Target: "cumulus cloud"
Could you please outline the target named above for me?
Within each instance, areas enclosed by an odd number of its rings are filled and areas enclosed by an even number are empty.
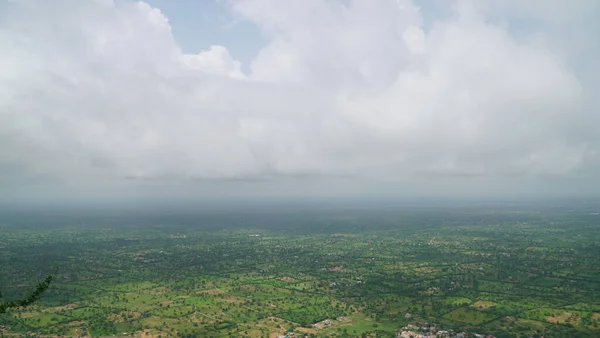
[[[575,7],[564,1],[501,2],[456,0],[450,14],[424,25],[424,10],[411,0],[328,1],[316,0],[232,0],[227,4],[235,19],[249,21],[259,28],[269,41],[249,64],[247,72],[224,45],[207,46],[197,55],[184,54],[175,41],[167,17],[145,2],[93,0],[23,1],[5,2],[0,20],[0,173],[0,186],[15,192],[32,185],[77,186],[92,194],[103,186],[118,186],[127,182],[236,181],[259,181],[258,190],[285,180],[346,178],[360,189],[370,182],[395,182],[418,190],[423,181],[452,182],[492,187],[510,177],[515,183],[529,177],[547,184],[561,180],[595,181],[600,141],[591,127],[598,121],[598,100],[591,95],[600,85],[588,72],[598,71],[598,31],[586,29],[586,14],[600,8],[595,1],[579,1]],[[567,37],[580,34],[588,38],[575,43]],[[563,48],[588,52],[579,58]],[[452,191],[464,189],[464,185],[455,185]]]

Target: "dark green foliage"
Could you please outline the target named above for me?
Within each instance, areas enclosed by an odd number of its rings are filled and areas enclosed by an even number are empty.
[[[280,314],[279,317],[288,320],[292,322],[298,323],[302,326],[306,326],[310,327],[310,324],[317,322],[322,321],[328,318],[336,318],[340,316],[344,315],[344,312],[327,305],[323,304],[319,306],[303,307],[291,310]]]
[[[38,284],[35,290],[26,297],[22,299],[13,301],[5,302],[0,303],[0,314],[5,313],[9,308],[25,307],[37,301],[41,296],[48,288],[53,278],[50,274],[42,282]],[[0,300],[2,296],[0,292]]]

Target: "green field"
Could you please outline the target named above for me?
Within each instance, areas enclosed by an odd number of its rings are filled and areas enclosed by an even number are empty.
[[[19,297],[32,289],[41,276],[52,273],[56,279],[40,301],[33,306],[0,314],[3,335],[34,332],[42,336],[89,336],[190,337],[272,337],[294,331],[312,337],[394,337],[402,326],[434,325],[438,329],[483,333],[503,337],[555,337],[600,336],[600,218],[552,209],[536,212],[466,207],[461,209],[321,210],[306,212],[196,214],[183,216],[109,218],[102,215],[39,217],[2,215],[0,251],[0,288],[7,299]]]

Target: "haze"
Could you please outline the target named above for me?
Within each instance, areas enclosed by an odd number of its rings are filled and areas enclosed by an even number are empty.
[[[425,196],[429,197],[518,196],[575,196],[596,194],[600,186],[600,113],[600,76],[600,2],[592,0],[565,1],[411,0],[227,0],[219,1],[3,0],[0,9],[0,200],[101,199],[137,197],[161,198],[319,196]]]

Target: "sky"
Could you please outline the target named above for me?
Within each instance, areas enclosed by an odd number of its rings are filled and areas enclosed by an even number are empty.
[[[600,191],[600,45],[600,2],[591,0],[185,0],[0,0],[0,201],[70,199],[169,198],[336,196],[468,197],[487,196],[596,196]]]

